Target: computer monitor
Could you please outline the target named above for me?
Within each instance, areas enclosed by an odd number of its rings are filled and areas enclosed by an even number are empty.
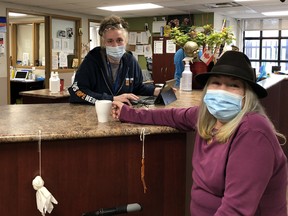
[[[277,73],[277,71],[281,71],[281,66],[272,66],[272,72],[273,74],[276,70]]]

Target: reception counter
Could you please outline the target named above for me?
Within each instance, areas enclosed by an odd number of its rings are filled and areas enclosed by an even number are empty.
[[[169,127],[142,125],[123,123],[113,119],[106,123],[98,123],[94,106],[63,103],[54,103],[52,104],[30,104],[1,106],[0,119],[0,165],[1,169],[0,182],[0,211],[1,215],[17,216],[22,215],[41,215],[36,206],[35,191],[32,186],[32,181],[40,172],[47,188],[54,196],[58,202],[50,216],[81,215],[85,212],[137,202],[143,207],[143,211],[132,215],[161,216],[189,215],[189,207],[191,180],[191,155],[194,133],[184,133]],[[277,77],[270,80],[263,80],[260,84],[268,88],[269,97],[262,100],[268,114],[279,131],[288,135],[288,121],[286,111],[288,107],[288,81],[283,77]],[[165,107],[186,107],[199,105],[202,92],[198,90],[190,92],[177,92],[178,100]],[[143,139],[140,139],[140,134],[144,131],[146,135],[144,140],[145,152],[145,180],[148,189],[145,194],[140,176]],[[151,109],[165,106],[150,106]],[[287,155],[287,144],[284,148]]]
[[[0,143],[0,165],[1,169],[0,182],[0,209],[1,215],[17,216],[22,215],[41,215],[36,206],[36,192],[32,186],[32,181],[40,172],[47,188],[51,192],[58,202],[50,215],[71,215],[80,216],[84,212],[113,207],[136,202],[143,206],[143,211],[132,215],[158,216],[189,215],[189,196],[190,192],[191,173],[187,176],[187,167],[191,166],[191,152],[187,152],[186,139],[187,135],[169,127],[138,125],[123,123],[113,119],[106,123],[98,123],[94,106],[63,103],[54,103],[52,104],[29,104],[1,106]],[[178,92],[178,100],[167,107],[186,107],[199,104],[201,91],[193,91],[192,93]],[[148,188],[146,193],[144,193],[140,172],[141,168],[142,144],[140,133],[145,130],[145,181]],[[39,159],[39,146],[41,146],[41,167]],[[41,145],[39,145],[40,136],[39,131],[41,132]],[[152,106],[150,108],[160,108]]]

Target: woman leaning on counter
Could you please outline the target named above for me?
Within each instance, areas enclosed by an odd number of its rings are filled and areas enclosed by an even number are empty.
[[[267,96],[266,90],[256,83],[256,78],[249,59],[245,54],[235,51],[227,51],[221,57],[210,72],[198,75],[195,77],[198,82],[205,86],[203,92],[202,103],[198,106],[188,108],[154,109],[134,109],[117,101],[113,101],[113,116],[123,122],[129,122],[143,124],[150,124],[170,126],[183,131],[195,130],[196,134],[192,161],[193,169],[192,174],[193,182],[191,193],[190,211],[192,216],[287,216],[287,203],[286,199],[287,181],[287,159],[281,147],[281,143],[287,142],[285,136],[277,132],[274,126],[265,113],[259,99]]]

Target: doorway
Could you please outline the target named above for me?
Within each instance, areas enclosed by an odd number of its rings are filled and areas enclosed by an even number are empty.
[[[32,75],[32,72],[37,74],[40,77],[45,77],[45,58],[46,60],[45,51],[45,16],[38,14],[31,14],[26,12],[18,11],[8,10],[8,42],[9,46],[8,53],[9,58],[7,79],[8,97],[8,103],[12,104],[16,104],[21,103],[21,98],[19,94],[20,91],[31,90],[35,89],[44,88],[44,81],[40,82],[30,82],[29,84],[15,80],[15,75],[17,71],[22,70],[29,71],[28,74]]]
[[[100,21],[93,20],[89,20],[89,36],[90,46],[90,50],[91,50],[96,47],[99,46],[100,46],[101,42],[100,37],[100,35],[98,34],[100,26]]]

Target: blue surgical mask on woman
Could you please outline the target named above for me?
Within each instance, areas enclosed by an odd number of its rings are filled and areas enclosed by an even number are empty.
[[[114,46],[116,47],[110,46],[106,46],[106,54],[111,57],[113,57],[111,58],[115,61],[120,61],[120,60],[126,51],[125,48],[125,46]]]
[[[204,101],[210,113],[217,119],[223,122],[227,122],[234,118],[241,110],[242,108],[242,102],[243,96],[225,91],[223,90],[207,90],[207,91],[204,97]]]

